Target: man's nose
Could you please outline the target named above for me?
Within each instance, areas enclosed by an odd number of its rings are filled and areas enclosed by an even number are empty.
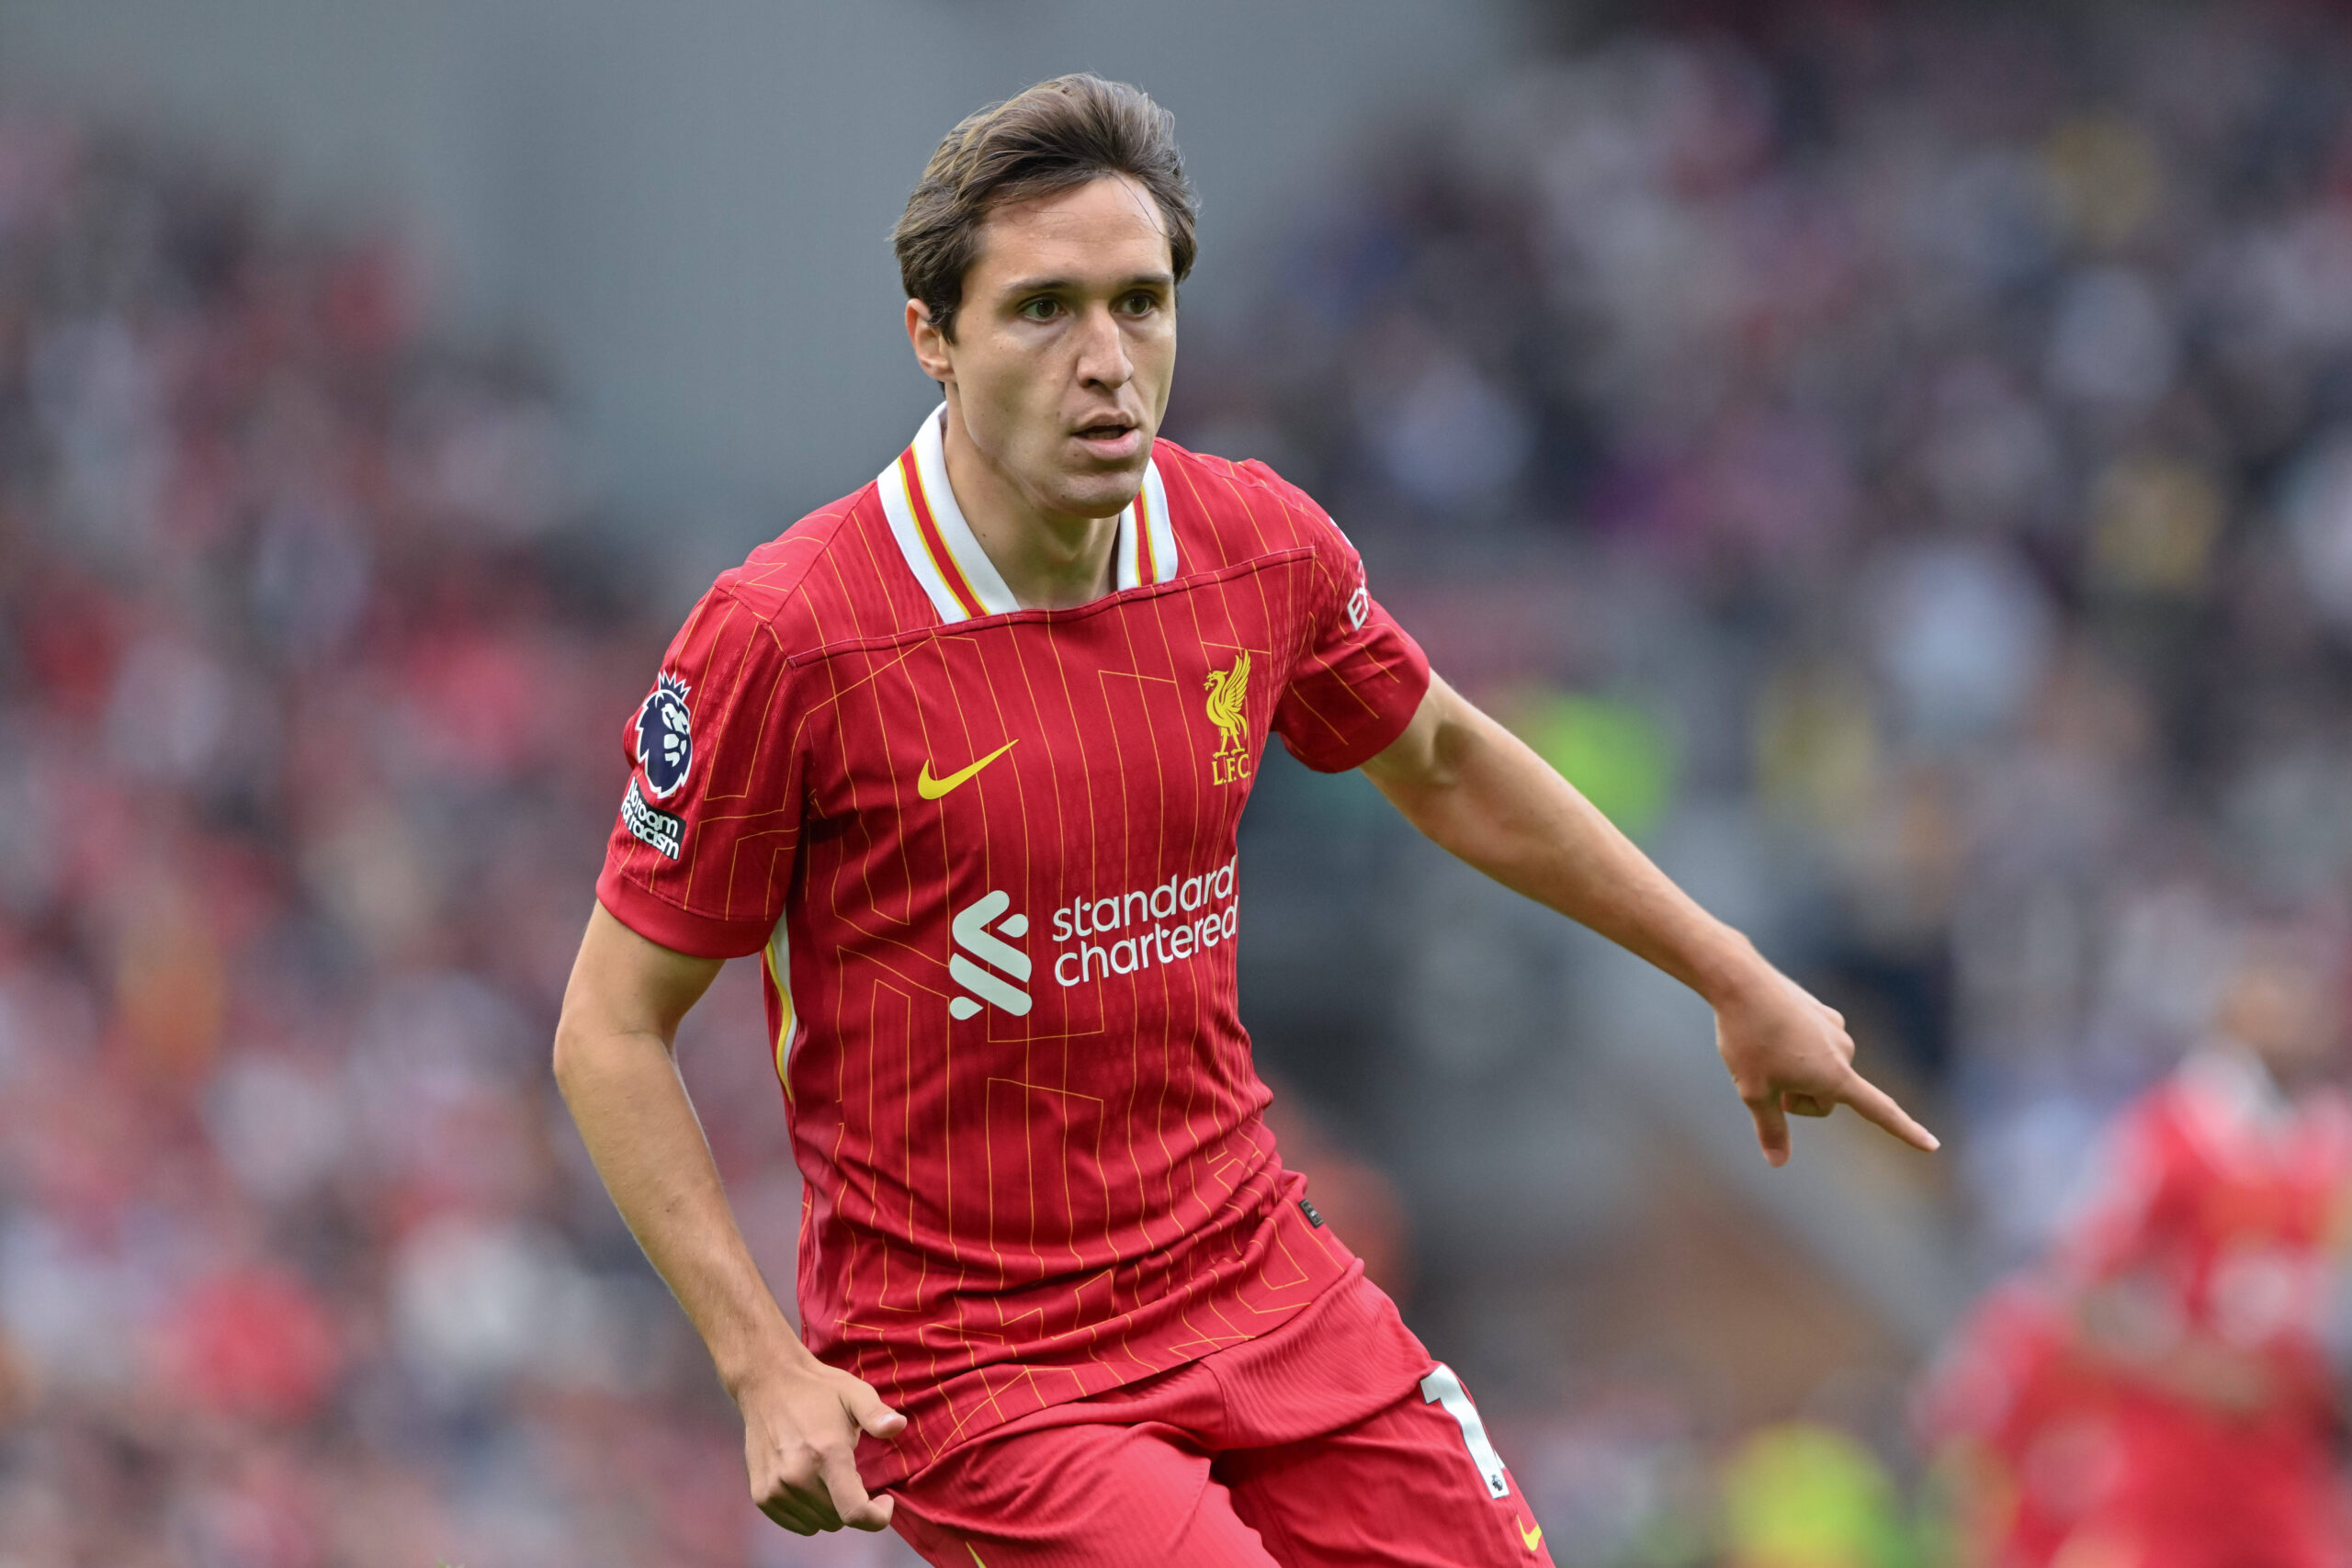
[[[1077,371],[1081,383],[1116,389],[1133,377],[1133,363],[1127,355],[1125,334],[1107,306],[1089,310],[1082,321]]]

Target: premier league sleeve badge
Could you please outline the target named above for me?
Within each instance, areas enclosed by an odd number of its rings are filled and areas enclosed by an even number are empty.
[[[681,787],[688,776],[693,756],[688,687],[674,676],[664,671],[640,707],[636,721],[635,757],[649,792],[656,799],[667,799]]]

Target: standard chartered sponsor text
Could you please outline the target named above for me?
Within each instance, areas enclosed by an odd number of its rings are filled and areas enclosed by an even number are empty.
[[[1055,958],[1052,972],[1057,983],[1068,988],[1092,980],[1184,960],[1234,938],[1238,931],[1235,859],[1212,871],[1170,880],[1156,886],[1098,898],[1079,897],[1053,912],[1053,940],[1067,948]]]

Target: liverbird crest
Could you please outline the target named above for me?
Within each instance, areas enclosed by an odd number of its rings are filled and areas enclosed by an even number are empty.
[[[1251,659],[1248,651],[1239,651],[1228,670],[1209,671],[1204,681],[1206,715],[1220,731],[1220,742],[1216,755],[1221,756],[1242,752],[1247,747],[1246,702]]]

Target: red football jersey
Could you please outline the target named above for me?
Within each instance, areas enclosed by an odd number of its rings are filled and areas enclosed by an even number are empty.
[[[940,411],[877,480],[797,525],[720,578],[691,615],[624,738],[634,766],[598,890],[605,908],[648,939],[690,954],[765,956],[773,1047],[805,1190],[797,1280],[805,1339],[822,1359],[870,1381],[910,1425],[896,1443],[865,1442],[860,1463],[871,1485],[901,1478],[954,1442],[1027,1411],[1111,1388],[1271,1330],[1344,1275],[1353,1259],[1300,1205],[1304,1179],[1284,1170],[1260,1115],[1268,1100],[1236,1010],[1237,827],[1269,730],[1310,767],[1334,772],[1363,762],[1403,731],[1430,681],[1422,653],[1368,595],[1356,553],[1321,509],[1260,463],[1233,464],[1159,442],[1136,502],[1120,517],[1114,592],[1075,610],[1021,610],[971,534],[946,481]]]
[[[2080,1517],[2069,1538],[2133,1546],[2115,1560],[2153,1565],[2225,1562],[2317,1568],[2345,1562],[2352,1533],[2337,1494],[2329,1435],[2332,1383],[2321,1341],[2325,1287],[2352,1164],[2352,1112],[2331,1092],[2289,1101],[2252,1059],[2223,1050],[2199,1053],[2123,1115],[2098,1197],[2061,1244],[2056,1278],[2063,1300],[2102,1286],[2121,1292],[2117,1325],[2145,1357],[2166,1358],[2177,1347],[2199,1341],[2259,1359],[2268,1371],[2268,1399],[2256,1409],[2221,1411],[2148,1379],[2092,1368],[2103,1390],[2075,1401],[2075,1428],[2107,1432],[2101,1464],[2078,1468]]]
[[[1927,1388],[1922,1412],[1930,1443],[1974,1448],[1969,1524],[1984,1562],[2019,1568],[2088,1558],[2142,1568],[2216,1562],[2316,1567],[2343,1562],[2346,1534],[2326,1436],[2331,1389],[2321,1343],[2323,1291],[2352,1164],[2352,1114],[2333,1092],[2288,1102],[2256,1063],[2227,1051],[2200,1052],[2123,1113],[2104,1158],[2099,1190],[2065,1230],[2045,1277],[2009,1281],[1976,1308]],[[2271,1397],[2260,1409],[2222,1411],[2127,1371],[2081,1344],[2080,1311],[2089,1292],[2120,1287],[2122,1323],[2141,1355],[2162,1359],[2190,1341],[2218,1344],[2267,1363]]]
[[[2123,1277],[2135,1282],[2136,1331],[2159,1345],[2193,1336],[2273,1359],[2282,1375],[2275,1417],[2311,1421],[2327,1396],[2321,1337],[2324,1292],[2352,1169],[2352,1109],[2331,1091],[2289,1102],[2253,1060],[2224,1049],[2199,1052],[2126,1112],[2113,1137],[2102,1187],[2071,1228],[2060,1250],[2061,1274],[2075,1291]]]

